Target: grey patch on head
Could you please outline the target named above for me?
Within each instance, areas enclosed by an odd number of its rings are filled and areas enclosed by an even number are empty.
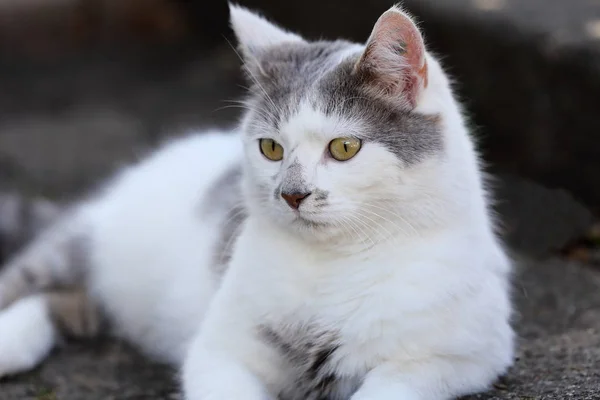
[[[220,280],[227,270],[228,265],[231,258],[233,246],[241,230],[241,228],[248,215],[246,207],[242,200],[241,180],[242,176],[242,172],[241,165],[236,165],[223,173],[213,184],[206,193],[206,197],[202,205],[202,216],[206,218],[216,218],[220,228],[213,252],[212,265],[212,272],[216,279]]]
[[[278,132],[283,122],[296,112],[301,101],[319,78],[338,64],[340,52],[355,45],[349,42],[340,40],[341,41],[320,41],[309,43],[287,43],[282,46],[275,46],[259,55],[262,74],[254,74],[254,78],[259,79],[258,83],[252,79],[252,86],[247,101],[250,108],[259,111],[251,114],[248,134],[252,136],[259,136],[264,134],[264,127],[269,127],[274,132]]]
[[[287,177],[292,181],[296,182],[300,185],[304,183],[303,178],[303,172],[304,168],[297,158],[292,163],[287,169]]]
[[[254,88],[249,99],[250,107],[260,111],[250,114],[249,135],[261,136],[266,128],[278,132],[282,122],[290,118],[297,110],[299,105],[303,99],[310,99],[314,107],[328,114],[347,115],[353,119],[361,120],[364,131],[357,133],[358,137],[367,143],[376,142],[383,145],[408,167],[427,158],[441,154],[444,145],[440,121],[440,116],[419,114],[374,96],[372,88],[379,83],[376,75],[368,69],[356,70],[355,65],[361,55],[357,53],[340,62],[341,53],[357,45],[348,42],[341,41],[322,41],[310,43],[297,43],[274,47],[260,55],[260,61],[264,75],[261,81],[261,88]],[[395,50],[401,52],[406,50],[401,42]]]
[[[306,182],[303,175],[304,168],[300,162],[296,158],[287,169],[284,174],[284,178],[283,182],[281,186],[280,192],[291,194],[298,193],[306,193],[310,191]]]
[[[265,342],[277,349],[292,367],[293,371],[293,381],[278,394],[278,400],[313,400],[345,398],[358,387],[359,383],[346,377],[336,377],[333,356],[340,346],[339,336],[336,332],[323,330],[313,324],[292,325],[283,325],[276,328],[264,325],[259,327],[259,334]]]
[[[314,105],[327,114],[342,115],[348,115],[363,122],[361,128],[365,129],[357,136],[366,142],[370,141],[380,143],[406,165],[413,165],[429,157],[440,154],[444,147],[440,115],[426,115],[407,110],[371,95],[368,89],[375,78],[367,73],[363,72],[357,72],[354,67],[356,60],[349,59],[343,62],[335,69],[327,73],[319,83],[319,101]]]

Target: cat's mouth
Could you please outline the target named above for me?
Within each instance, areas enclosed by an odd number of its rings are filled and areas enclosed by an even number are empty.
[[[294,213],[295,217],[292,223],[304,226],[305,227],[309,227],[317,229],[327,227],[331,225],[329,221],[325,221],[316,214],[314,213],[297,211]]]

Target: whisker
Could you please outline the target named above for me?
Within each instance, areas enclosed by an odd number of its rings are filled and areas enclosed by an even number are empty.
[[[378,209],[384,211],[394,217],[400,220],[404,226],[404,224],[411,230],[414,235],[419,236],[421,235],[418,229],[412,224],[406,218],[389,208],[382,207],[371,202],[361,203],[356,201],[346,200],[337,203],[338,204],[346,205],[350,204],[357,205],[359,209],[364,211],[394,225],[401,232],[406,235],[408,233],[400,226],[384,216],[364,208],[367,207]],[[335,206],[337,204],[335,203],[329,203]],[[396,202],[391,200],[390,200],[390,202]]]
[[[233,50],[240,60],[241,61],[244,68],[248,73],[252,79],[261,90],[274,108],[276,110],[279,112],[281,111],[276,105],[274,101],[272,99],[259,81],[256,77],[252,72],[252,71],[247,65],[247,64],[236,49],[226,37],[225,39],[229,45]],[[257,65],[261,65],[259,64],[257,63]]]
[[[244,109],[250,111],[255,112],[260,115],[263,119],[268,120],[273,115],[269,111],[264,108],[257,108],[251,107],[248,103],[241,101],[228,100],[224,100],[224,102],[233,103],[216,109],[212,112],[222,111],[221,110],[229,108],[237,108]]]
[[[365,203],[364,206],[380,209],[389,213],[399,219],[404,223],[412,230],[415,235],[420,236],[420,234],[418,230],[407,220],[402,216],[388,209],[369,203]],[[376,215],[380,215],[379,214],[372,212],[373,211],[363,210],[369,212]],[[397,225],[388,219],[386,219],[389,222],[397,226]],[[379,216],[384,219],[385,219],[383,216]]]
[[[352,230],[356,235],[356,240],[364,242],[357,230],[356,230],[352,224],[352,222],[346,217],[342,217],[342,221],[346,223]]]
[[[362,210],[355,210],[355,214],[357,214],[363,218],[368,220],[375,224],[383,230],[388,236],[386,237],[378,230],[375,231],[380,234],[383,238],[384,240],[388,240],[390,238],[394,236],[393,234],[380,223],[375,220],[374,219],[367,216],[362,213]]]
[[[345,234],[347,232],[349,236],[352,236],[353,231],[356,236],[356,240],[360,240],[360,237],[358,233],[353,227],[349,225],[346,219],[345,218],[340,221],[338,221],[334,222],[334,226],[342,228]],[[352,231],[348,230],[347,227],[351,227]]]
[[[366,227],[366,224],[356,217],[352,215],[347,216],[351,220],[349,221],[355,220],[356,222],[356,226],[358,227],[365,237],[365,239],[367,239],[371,242],[371,246],[367,248],[372,248],[376,246],[376,243],[374,239],[366,232],[362,228],[360,224],[359,226],[359,223]]]

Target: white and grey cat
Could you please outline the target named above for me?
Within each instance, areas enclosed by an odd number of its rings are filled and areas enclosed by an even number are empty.
[[[28,370],[42,361],[61,334],[92,335],[103,328],[101,314],[116,332],[156,359],[181,367],[182,387],[186,400],[406,400],[445,399],[485,389],[512,364],[514,335],[510,325],[510,262],[496,236],[475,150],[448,80],[437,60],[426,50],[419,30],[408,15],[394,6],[379,18],[365,46],[340,40],[310,42],[241,7],[231,5],[231,20],[252,86],[244,107],[248,108],[237,131],[194,134],[171,142],[138,164],[121,171],[101,192],[71,209],[12,259],[2,270],[0,282],[0,376]]]

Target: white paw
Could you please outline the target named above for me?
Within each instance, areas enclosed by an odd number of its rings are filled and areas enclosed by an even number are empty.
[[[54,344],[56,334],[48,313],[44,297],[40,295],[25,298],[14,303],[4,310],[0,311],[0,377],[27,371],[35,367],[48,355]]]
[[[184,368],[183,375],[184,400],[227,400],[231,399],[250,400],[272,400],[265,387],[254,374],[241,365],[217,360],[212,361],[209,356],[205,357],[200,356],[194,360],[194,355],[191,363],[188,362]]]

